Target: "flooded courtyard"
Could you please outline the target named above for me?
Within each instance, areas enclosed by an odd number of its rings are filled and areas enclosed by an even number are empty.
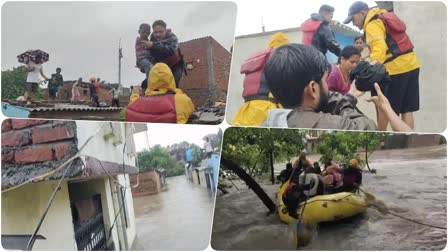
[[[213,208],[214,196],[209,190],[189,182],[185,176],[178,176],[167,179],[167,189],[158,194],[147,196],[134,198],[134,206],[136,218],[136,225],[137,237],[132,249],[135,250],[203,250],[208,246],[210,237]]]
[[[437,229],[407,221],[391,215],[384,215],[373,209],[368,209],[366,213],[337,223],[328,223],[319,225],[317,232],[313,237],[313,241],[302,250],[440,250],[445,247],[447,238],[446,227],[447,183],[446,172],[446,145],[440,145],[429,147],[381,151],[374,152],[369,159],[370,167],[377,170],[377,174],[363,173],[363,189],[371,193],[386,204],[390,211],[413,220],[441,227],[446,229]],[[211,244],[215,250],[289,250],[294,249],[294,245],[292,228],[286,224],[281,223],[277,214],[267,214],[268,210],[251,190],[240,181],[235,181],[239,189],[230,189],[231,193],[217,196]],[[261,185],[271,198],[275,201],[275,194],[280,186],[261,181]],[[276,164],[276,170],[283,169],[286,164]],[[317,161],[318,156],[309,156],[310,161]]]

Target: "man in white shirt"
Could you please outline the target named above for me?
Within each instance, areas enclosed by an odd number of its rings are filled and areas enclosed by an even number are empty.
[[[31,61],[27,64],[28,72],[27,79],[25,85],[25,92],[24,96],[26,101],[29,102],[33,100],[34,100],[38,90],[40,78],[41,76],[47,81],[50,79],[46,77],[43,72],[42,63],[36,63]],[[39,56],[36,57],[36,62],[41,62],[41,60]]]
[[[206,155],[206,158],[211,158],[212,152],[213,154],[213,149],[210,141],[208,137],[204,137],[205,143],[204,142],[204,147],[203,149]]]

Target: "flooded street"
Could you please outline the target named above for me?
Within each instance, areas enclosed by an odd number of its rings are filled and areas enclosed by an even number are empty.
[[[384,202],[390,211],[410,219],[429,224],[446,228],[447,183],[446,172],[446,145],[419,148],[379,151],[374,152],[369,158],[370,167],[377,170],[377,174],[363,173],[363,189],[371,193]],[[368,209],[366,213],[340,222],[321,224],[311,243],[302,250],[440,250],[445,247],[447,236],[446,230],[431,228],[404,220],[391,215],[383,215],[374,209]],[[241,182],[237,184],[240,190],[230,189],[231,193],[226,195],[218,194],[216,202],[216,206],[212,237],[212,248],[219,250],[287,250],[294,249],[293,235],[292,228],[280,222],[277,214],[267,215],[268,210],[253,192]],[[268,194],[274,200],[279,185],[271,185],[267,182],[263,182],[262,186]],[[319,156],[309,156],[310,161],[316,161]],[[284,168],[284,164],[276,164],[276,170]]]
[[[203,250],[208,246],[210,235],[214,196],[209,190],[189,182],[185,176],[178,176],[167,179],[167,185],[168,189],[163,191],[159,194],[134,198],[134,206],[136,218],[137,232],[137,237],[132,250]]]

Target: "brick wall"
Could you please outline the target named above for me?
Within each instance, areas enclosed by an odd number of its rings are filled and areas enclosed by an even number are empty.
[[[132,184],[136,184],[137,182],[137,175],[139,178],[139,186],[135,188],[132,188],[132,195],[135,197],[143,196],[147,195],[156,194],[160,192],[161,190],[161,180],[160,175],[158,172],[154,171],[148,171],[133,175],[130,176],[131,185]]]
[[[71,83],[65,83],[60,89],[57,96],[57,99],[62,100],[70,100],[72,95],[72,87],[74,83],[75,82]],[[111,90],[110,89],[104,88],[100,88],[99,94],[98,94],[100,103],[101,102],[105,102],[110,105],[112,100],[112,95],[107,93]],[[86,101],[90,101],[90,90],[87,88],[82,87],[78,87],[79,91],[80,89],[80,94],[82,94],[82,99]],[[48,93],[46,91],[46,96],[44,97],[48,97]],[[84,82],[82,83],[86,84],[88,83]]]
[[[184,55],[185,64],[193,64],[193,69],[187,71],[188,75],[182,78],[180,87],[193,101],[196,107],[200,107],[205,106],[210,94],[209,90],[208,71],[208,48],[211,44],[212,51],[217,100],[226,101],[228,83],[230,68],[231,54],[215,40],[211,36],[192,40],[181,43],[180,47]]]
[[[35,176],[51,171],[56,168],[65,161],[76,154],[77,150],[76,125],[75,121],[56,121],[40,120],[18,119],[5,119],[2,124],[1,140],[2,154],[2,169],[2,185],[8,185],[20,183]],[[70,176],[80,171],[74,168],[69,173]]]

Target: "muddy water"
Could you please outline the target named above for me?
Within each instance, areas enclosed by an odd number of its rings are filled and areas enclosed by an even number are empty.
[[[205,188],[193,184],[187,181],[186,176],[179,176],[167,179],[168,189],[158,194],[154,195],[134,198],[134,206],[136,218],[137,236],[133,246],[133,250],[203,250],[208,246],[210,237],[213,208],[214,195]]]
[[[371,157],[370,167],[377,169],[377,174],[364,173],[363,178],[363,188],[384,202],[391,211],[411,219],[438,226],[446,227],[447,212],[446,145],[431,147],[399,150],[377,151]],[[440,250],[445,247],[447,236],[446,230],[435,229],[406,221],[390,215],[383,215],[374,209],[368,209],[366,213],[337,223],[320,224],[311,243],[302,250]],[[267,209],[252,191],[239,182],[238,186],[240,190],[231,189],[232,193],[225,195],[219,194],[217,198],[212,237],[212,247],[218,250],[285,250],[294,249],[292,228],[285,224],[281,223],[276,215],[266,215]],[[263,182],[262,186],[273,199],[278,186]],[[312,161],[318,160],[318,156],[311,156]],[[276,167],[284,167],[283,163]]]

